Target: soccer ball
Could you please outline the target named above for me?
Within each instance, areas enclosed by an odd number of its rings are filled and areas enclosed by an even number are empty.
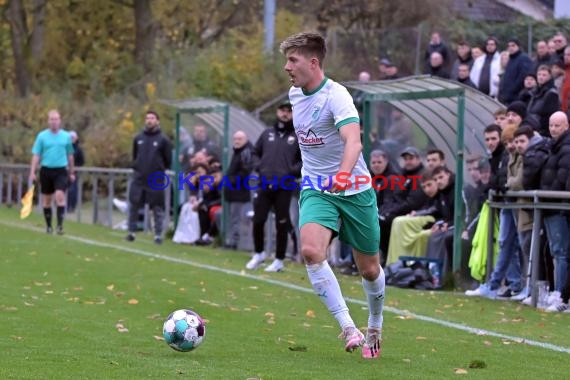
[[[166,319],[163,326],[163,337],[168,345],[175,350],[183,352],[188,352],[194,350],[201,345],[205,337],[205,321],[195,312],[188,309],[183,309],[172,312]]]

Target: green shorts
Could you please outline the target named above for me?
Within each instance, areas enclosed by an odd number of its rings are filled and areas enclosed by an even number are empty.
[[[347,196],[330,195],[317,190],[309,189],[301,191],[299,202],[300,212],[299,228],[308,223],[317,223],[333,231],[333,236],[339,235],[339,240],[348,244],[359,252],[370,255],[376,255],[379,251],[380,233],[376,195],[373,188],[356,194]]]

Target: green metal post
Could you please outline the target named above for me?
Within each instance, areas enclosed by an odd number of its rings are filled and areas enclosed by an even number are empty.
[[[461,252],[462,248],[461,237],[464,222],[463,217],[463,201],[462,197],[463,181],[463,167],[464,145],[464,122],[465,100],[464,92],[462,91],[458,96],[457,129],[457,135],[456,140],[457,148],[456,171],[454,201],[454,229],[453,252],[453,273],[457,272],[460,268],[461,262]]]
[[[224,171],[228,169],[229,163],[229,150],[231,138],[230,134],[229,125],[229,111],[230,113],[229,105],[226,104],[223,109],[224,115],[224,136],[223,158],[222,168]],[[226,241],[226,221],[228,220],[229,212],[225,199],[224,191],[221,192],[222,202],[222,217],[221,226],[222,246]]]
[[[179,160],[180,150],[180,143],[179,139],[180,135],[180,113],[177,109],[176,116],[175,148],[174,167],[174,173],[175,171],[174,180],[175,187],[173,190],[173,194],[174,198],[173,207],[174,228],[176,231],[178,220],[179,196],[179,178],[180,164]]]
[[[363,155],[365,162],[368,162],[368,158],[370,153],[370,137],[369,139],[370,131],[370,126],[371,116],[370,118],[371,103],[365,98],[363,102]]]

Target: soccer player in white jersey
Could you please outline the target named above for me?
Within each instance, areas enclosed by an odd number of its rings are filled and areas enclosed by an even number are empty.
[[[326,77],[323,68],[323,63],[326,53],[325,41],[319,34],[301,33],[289,37],[280,44],[281,51],[286,57],[285,69],[289,75],[292,86],[289,92],[289,97],[293,110],[293,120],[301,151],[303,164],[302,168],[303,182],[299,201],[301,248],[310,281],[316,293],[338,322],[342,331],[340,338],[345,339],[345,350],[351,352],[361,346],[363,358],[375,358],[380,355],[385,285],[385,276],[379,260],[379,244],[380,234],[375,193],[370,183],[362,184],[362,178],[371,177],[362,155],[359,118],[351,96],[345,87]],[[355,324],[351,317],[336,277],[328,264],[326,254],[328,246],[335,235],[342,241],[351,245],[369,307],[368,326],[365,337]],[[356,177],[360,178],[359,185],[354,184]]]

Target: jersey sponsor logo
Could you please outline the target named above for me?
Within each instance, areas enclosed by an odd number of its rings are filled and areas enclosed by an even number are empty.
[[[311,129],[310,128],[307,132],[303,131],[299,131],[297,132],[299,141],[299,145],[306,146],[315,146],[324,145],[324,138],[320,137],[317,136],[315,132]]]

